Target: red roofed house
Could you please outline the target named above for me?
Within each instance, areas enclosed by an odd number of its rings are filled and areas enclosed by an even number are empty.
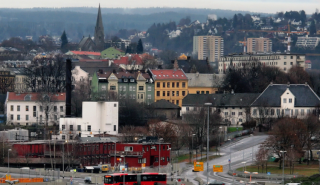
[[[310,60],[306,60],[305,63],[305,70],[311,69],[312,68],[312,64]]]
[[[77,59],[81,60],[79,59],[100,59],[101,57],[101,53],[99,52],[83,51],[67,51],[69,52],[65,53],[65,56],[69,58]]]
[[[118,66],[126,70],[142,70],[143,68],[143,61],[140,55],[136,54],[132,54],[132,55],[125,56],[120,58],[120,59],[113,60],[113,63]]]
[[[65,109],[66,93],[53,93],[49,94],[33,93],[22,93],[8,92],[7,95],[5,104],[6,110],[7,120],[7,124],[16,125],[24,125],[41,124],[54,125],[58,125],[58,121],[60,117],[65,117]]]
[[[155,84],[155,102],[156,102],[162,99],[166,100],[181,107],[182,105],[182,100],[188,93],[188,79],[186,75],[182,69],[166,69],[164,70],[148,70],[149,73]]]

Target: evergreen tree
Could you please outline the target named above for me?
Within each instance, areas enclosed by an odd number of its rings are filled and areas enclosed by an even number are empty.
[[[238,17],[236,13],[233,18],[233,28],[236,29],[238,24]]]
[[[142,54],[143,52],[143,45],[141,39],[139,39],[137,47],[136,51],[137,49],[137,54]]]
[[[125,53],[127,53],[125,54],[131,53],[131,49],[130,46],[127,46]]]
[[[309,29],[310,35],[315,35],[317,31],[316,28],[315,21],[313,20],[312,19],[311,24]]]
[[[67,36],[65,31],[64,31],[61,36],[61,51],[64,53],[68,51],[67,44],[68,46],[68,41]]]

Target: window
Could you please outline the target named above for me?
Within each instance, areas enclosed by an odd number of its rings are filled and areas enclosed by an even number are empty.
[[[62,140],[65,140],[65,135],[62,135]]]
[[[149,101],[151,99],[151,95],[149,93],[148,97]]]
[[[182,96],[185,96],[185,91],[182,91]]]
[[[114,104],[114,107],[117,107],[117,104]]]
[[[71,136],[70,134],[69,139],[72,140],[73,138],[72,134]]]
[[[57,115],[54,115],[54,121],[57,121]]]
[[[274,113],[274,109],[271,109],[271,115],[274,115],[275,111]]]
[[[33,112],[33,117],[36,117],[36,112]]]
[[[200,91],[195,92],[198,94],[200,94]]]
[[[29,106],[26,106],[26,111],[29,111]]]
[[[182,82],[182,87],[185,88],[185,82]]]
[[[288,56],[284,56],[284,59],[288,58],[286,57]]]
[[[136,97],[135,93],[134,95],[133,93],[133,99],[137,98]]]
[[[285,97],[283,100],[283,103],[287,103],[287,99]]]
[[[179,82],[177,82],[176,87],[179,88]]]
[[[206,94],[209,94],[209,91],[206,91]]]
[[[299,109],[295,109],[295,115],[298,116],[299,114]]]
[[[277,109],[277,114],[279,117],[280,113],[280,109]]]
[[[13,111],[14,111],[14,106],[12,104],[10,110]]]
[[[172,88],[176,87],[175,86],[175,83],[173,81],[172,83]]]
[[[232,112],[232,115],[235,115],[235,112]]]
[[[133,91],[136,91],[136,87],[134,86],[132,87]]]
[[[128,79],[124,79],[124,82],[128,82]]]
[[[57,112],[57,106],[54,106],[54,112]]]
[[[242,119],[239,119],[239,122],[242,122]]]
[[[175,96],[175,91],[172,91],[172,96]]]
[[[44,107],[40,106],[40,111],[43,112],[43,108]]]
[[[189,111],[189,107],[186,107],[186,111]]]
[[[289,99],[289,103],[292,103],[292,99],[290,97]]]
[[[179,100],[176,100],[176,105],[180,106],[179,105]]]
[[[242,112],[237,113],[240,115],[238,116],[242,115]]]
[[[70,131],[73,131],[73,125],[70,125],[69,127]]]
[[[33,111],[36,111],[36,106],[33,106]]]
[[[170,88],[170,82],[167,82],[167,88]]]
[[[29,118],[29,115],[26,115],[26,119],[28,122]]]
[[[130,82],[134,82],[134,79],[130,79]]]
[[[160,82],[157,82],[157,88],[160,88]]]
[[[10,120],[14,120],[14,115],[10,115]]]
[[[163,88],[165,88],[165,84],[167,83],[163,82]]]
[[[119,91],[122,91],[122,86],[119,86]]]
[[[101,88],[101,90],[105,91],[106,89],[106,85],[102,85]]]
[[[150,148],[146,147],[146,151],[150,150],[148,149]]]
[[[293,56],[290,56],[290,59],[293,59]]]
[[[60,112],[63,112],[63,106],[60,106]]]
[[[110,90],[116,90],[116,86],[110,86]]]
[[[62,125],[62,130],[65,130],[65,125]]]
[[[124,149],[126,151],[133,151],[133,147],[131,146],[125,146]]]
[[[293,65],[293,62],[290,62],[290,65]]]
[[[143,91],[144,90],[144,86],[139,86],[139,91]]]
[[[20,111],[20,106],[18,104],[17,109],[17,111]]]
[[[20,115],[17,115],[17,120],[20,120]]]
[[[123,91],[126,91],[126,86],[123,86]]]
[[[301,109],[301,116],[304,116],[304,109]]]
[[[147,90],[148,88],[148,91],[151,91],[151,86],[148,86]]]
[[[286,65],[286,62],[284,62],[284,65]]]
[[[257,115],[257,109],[253,109],[253,115]]]
[[[118,130],[117,129],[115,124],[114,127],[114,131]]]
[[[176,91],[176,96],[179,96],[179,91]]]
[[[77,131],[81,131],[81,125],[77,125]]]
[[[157,91],[157,96],[160,96],[160,91]]]
[[[163,96],[165,96],[165,91],[163,91]]]
[[[91,125],[87,125],[87,131],[91,131]]]
[[[169,98],[170,94],[170,91],[167,91],[167,95]]]
[[[225,112],[225,116],[228,116],[228,112]]]

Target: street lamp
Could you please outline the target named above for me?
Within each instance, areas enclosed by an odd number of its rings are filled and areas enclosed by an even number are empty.
[[[209,171],[209,162],[208,158],[209,148],[209,120],[210,106],[212,106],[212,103],[206,103],[203,105],[208,106],[208,110],[207,121],[207,184],[209,184],[209,177],[208,179]]]
[[[8,173],[10,173],[9,162],[9,152],[13,151],[10,149],[8,149]]]
[[[192,154],[191,157],[193,163],[193,137],[197,134],[192,134],[192,148],[191,152],[192,150]]]
[[[229,142],[230,140],[230,145],[229,149],[230,153],[229,164],[229,170],[231,170],[231,139],[228,139]]]
[[[287,151],[280,151],[281,154],[282,152],[283,162],[283,180],[282,178],[283,182],[283,185],[284,185],[284,156],[286,152]]]
[[[243,169],[243,171],[246,171],[246,162],[241,162],[244,164]]]
[[[161,163],[160,150],[161,150],[160,141],[164,139],[163,138],[159,138],[159,170],[158,168],[160,174],[160,167]]]
[[[220,138],[221,130],[220,129],[222,129],[222,127],[219,127],[219,139],[219,143],[217,148],[219,152],[220,155]]]

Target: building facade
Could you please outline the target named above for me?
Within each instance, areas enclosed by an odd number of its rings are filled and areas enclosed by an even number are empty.
[[[2,94],[4,94],[8,92],[9,91],[14,91],[15,87],[15,76],[11,74],[9,70],[1,70],[0,73],[0,90]]]
[[[272,52],[272,41],[268,38],[247,38],[247,52],[265,52]]]
[[[220,60],[218,59],[224,55],[224,41],[222,37],[218,36],[194,36],[193,39],[193,53],[197,53],[198,55],[198,60],[206,60],[204,59],[208,58],[209,62],[214,62]]]
[[[232,65],[234,69],[240,69],[246,66],[248,67],[258,64],[264,66],[277,67],[285,72],[288,72],[291,67],[294,66],[305,68],[305,54],[275,53],[271,53],[273,54],[264,54],[242,55],[230,55],[222,57],[219,61],[218,71],[221,75],[222,74],[226,73],[227,69]]]
[[[183,70],[180,69],[176,70],[173,69],[169,70],[148,70],[149,73],[154,82],[154,92],[155,102],[163,99],[168,101],[181,107],[182,105],[182,99],[187,95],[188,91],[188,79],[186,75]]]
[[[64,93],[40,94],[42,93],[22,93],[8,92],[5,105],[6,106],[7,124],[14,125],[30,125],[39,124],[54,125],[58,125],[60,117],[65,117],[65,106],[66,94]]]
[[[298,37],[296,44],[297,47],[311,48],[315,48],[319,43],[320,39],[320,37],[310,37],[307,36],[303,37]]]
[[[201,74],[197,72],[198,73],[186,73],[186,74],[188,78],[188,94],[212,94],[216,93],[221,86],[224,79],[225,74]]]

